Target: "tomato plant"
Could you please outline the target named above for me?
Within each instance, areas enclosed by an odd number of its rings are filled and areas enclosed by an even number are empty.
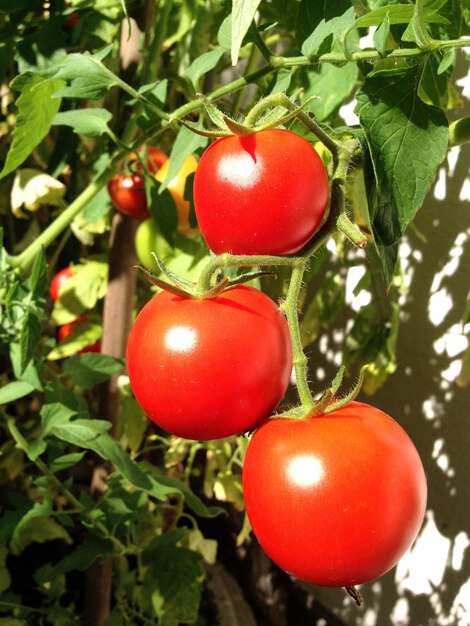
[[[108,192],[115,207],[124,214],[140,220],[150,217],[150,214],[147,205],[145,186],[143,175],[138,172],[143,168],[135,153],[132,153],[129,158],[129,166],[137,171],[128,174],[124,173],[119,173],[112,177],[108,184]],[[166,162],[167,156],[160,150],[152,146],[148,148],[147,161],[147,169],[152,174],[156,174],[161,166]]]
[[[292,359],[288,328],[284,318],[272,300],[259,291],[247,286],[239,286],[228,290],[216,297],[202,300],[178,297],[164,291],[155,296],[140,312],[130,332],[127,348],[127,362],[130,381],[136,398],[148,416],[166,431],[184,438],[205,440],[225,437],[251,430],[267,417],[283,397],[289,381]]]
[[[282,418],[269,420],[255,433],[248,446],[243,469],[243,488],[247,513],[256,537],[271,559],[289,573],[309,583],[328,586],[351,586],[374,580],[392,568],[411,545],[419,531],[425,511],[427,486],[423,467],[417,451],[406,433],[394,420],[380,410],[364,403],[353,402],[329,414],[299,420]]]
[[[290,131],[276,129],[262,131],[246,136],[235,136],[219,139],[205,151],[200,161],[194,180],[194,203],[199,226],[210,249],[216,253],[283,255],[299,251],[309,240],[322,222],[328,203],[328,179],[322,160],[309,142]]]
[[[59,299],[60,291],[62,287],[69,279],[73,274],[73,267],[68,266],[56,273],[52,279],[49,288],[49,292],[51,297],[54,302]]]

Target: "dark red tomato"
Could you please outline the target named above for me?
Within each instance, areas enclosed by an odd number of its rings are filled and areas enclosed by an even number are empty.
[[[61,288],[73,275],[73,269],[70,265],[57,273],[53,278],[50,285],[49,291],[51,297],[53,301],[57,301],[59,297]]]
[[[122,213],[136,219],[145,219],[151,216],[148,210],[143,176],[137,172],[130,174],[121,173],[114,176],[108,183],[108,192],[115,207]],[[160,150],[153,147],[149,147],[147,155],[147,167],[150,173],[155,174],[168,157]],[[130,154],[130,163],[133,163],[136,170],[141,170],[141,165],[134,154]]]
[[[63,325],[59,327],[58,331],[57,336],[59,342],[64,340],[72,333],[76,326],[83,322],[87,320],[86,314],[81,316],[75,320],[69,323]],[[81,354],[89,352],[98,353],[101,351],[101,341],[97,340],[96,342],[81,349],[77,354]]]
[[[127,363],[131,386],[137,400],[147,415],[163,429],[175,435],[190,439],[205,440],[221,438],[251,430],[269,415],[282,398],[288,385],[292,363],[291,345],[286,321],[272,300],[256,289],[243,285],[228,290],[213,299],[197,300],[175,296],[167,292],[158,293],[140,312],[130,332],[127,348]]]
[[[392,568],[411,545],[420,529],[425,511],[427,490],[423,467],[415,447],[403,429],[385,413],[367,404],[352,402],[345,407],[327,415],[298,420],[283,418],[269,420],[257,430],[248,445],[243,470],[243,488],[247,513],[255,535],[270,558],[285,571],[309,583],[328,586],[351,586],[374,580]]]
[[[205,240],[211,250],[216,253],[284,255],[297,252],[307,243],[320,225],[326,211],[328,199],[328,180],[323,162],[313,147],[304,139],[290,131],[276,129],[263,131],[247,136],[232,136],[219,139],[204,152],[196,171],[194,183],[194,201],[198,224]]]

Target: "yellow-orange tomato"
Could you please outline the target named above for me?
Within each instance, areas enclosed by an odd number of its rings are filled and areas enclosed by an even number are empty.
[[[184,195],[186,180],[189,175],[197,170],[197,162],[194,156],[190,155],[185,160],[181,168],[176,175],[170,182],[167,187],[175,202],[178,212],[178,232],[183,233],[188,233],[191,229],[189,222],[190,203],[184,199]],[[170,166],[170,160],[166,160],[163,164],[155,176],[156,180],[160,182],[164,181]]]

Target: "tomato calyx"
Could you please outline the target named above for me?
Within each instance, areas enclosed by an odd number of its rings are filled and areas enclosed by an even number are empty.
[[[257,278],[268,276],[276,276],[271,272],[262,270],[245,273],[233,278],[229,278],[224,275],[221,269],[213,274],[214,278],[213,283],[210,287],[202,290],[199,288],[198,284],[194,283],[170,270],[163,262],[156,253],[151,252],[161,272],[168,280],[164,280],[140,264],[133,267],[139,270],[150,283],[176,296],[186,298],[203,300],[217,297],[226,290],[246,283]]]
[[[313,404],[311,408],[306,408],[302,406],[296,406],[281,414],[274,415],[273,418],[307,419],[313,417],[324,415],[340,409],[348,404],[356,398],[361,390],[365,373],[369,365],[367,364],[361,368],[357,381],[349,392],[339,397],[336,396],[344,377],[345,367],[341,366],[330,385]]]
[[[186,120],[178,120],[178,122],[196,134],[211,138],[217,138],[231,136],[247,136],[265,130],[281,127],[300,114],[303,110],[312,100],[317,99],[317,96],[311,96],[300,105],[296,105],[294,101],[285,96],[285,100],[279,101],[279,97],[273,100],[272,96],[268,96],[256,104],[248,113],[242,122],[234,120],[225,114],[199,94],[199,98],[203,101],[205,113],[216,128],[207,129],[203,125]]]

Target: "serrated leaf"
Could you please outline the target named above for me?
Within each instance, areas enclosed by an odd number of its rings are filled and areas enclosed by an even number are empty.
[[[81,322],[73,325],[71,332],[63,339],[47,354],[47,360],[51,361],[73,356],[82,350],[90,346],[94,346],[97,351],[96,343],[102,338],[102,325],[96,324],[86,321]]]
[[[150,595],[155,613],[159,619],[161,624],[175,624],[193,622],[197,616],[202,590],[200,579],[202,575],[201,558],[198,554],[185,548],[168,546],[162,546],[161,550],[156,551],[154,559],[147,571],[143,584],[144,588]]]
[[[41,336],[41,326],[37,315],[30,311],[28,311],[24,317],[20,335],[21,371],[25,371],[24,370],[32,358],[40,340]]]
[[[101,60],[109,51],[110,46],[93,55],[87,52],[83,53],[75,53],[67,55],[61,62],[43,72],[43,75],[50,78],[60,79],[67,84],[56,92],[56,97],[61,97],[87,99],[97,100],[105,96],[108,91],[113,87],[122,85],[122,81],[118,77],[105,67]]]
[[[108,123],[112,118],[112,114],[107,109],[99,108],[89,108],[70,111],[60,112],[56,115],[53,121],[53,125],[64,125],[72,127],[74,132],[89,137],[98,137],[104,134],[109,134],[110,131]]]
[[[0,405],[7,404],[15,401],[24,397],[34,391],[34,387],[30,383],[23,381],[15,381],[9,383],[1,388],[0,389]]]
[[[10,358],[12,365],[15,378],[28,383],[35,389],[42,392],[42,385],[40,376],[38,371],[38,367],[34,361],[35,360],[30,360],[27,364],[25,368],[21,368],[21,349],[19,343],[14,342],[10,344]]]
[[[261,0],[233,0],[232,5],[232,22],[231,29],[232,33],[231,38],[231,55],[232,65],[237,65],[239,53],[242,46],[243,40],[251,25]]]
[[[299,48],[302,48],[303,43],[312,34],[322,21],[327,22],[342,15],[351,8],[351,4],[350,0],[338,0],[334,2],[313,2],[310,0],[301,0],[296,19],[296,23],[295,30],[296,38]]]
[[[369,214],[375,242],[382,258],[383,269],[387,282],[391,280],[395,263],[393,258],[396,252],[396,247],[407,226],[421,206],[435,178],[436,172],[446,153],[448,142],[448,126],[444,113],[435,107],[424,103],[418,96],[415,70],[403,71],[380,71],[367,78],[358,98],[356,109],[366,136],[372,162],[373,185],[369,179]],[[389,254],[384,252],[389,247]]]
[[[72,379],[74,383],[85,389],[93,387],[105,381],[123,369],[125,365],[125,361],[107,355],[101,354],[86,353],[81,355],[75,355],[66,360],[63,366],[63,372]]]
[[[78,547],[59,562],[41,569],[34,577],[39,584],[43,584],[67,573],[71,571],[83,571],[89,568],[97,558],[113,554],[113,543],[108,539],[91,538],[82,543]]]
[[[12,88],[22,92],[16,103],[18,110],[15,127],[12,133],[13,140],[3,168],[0,174],[0,179],[19,167],[49,132],[52,122],[60,107],[61,100],[56,94],[64,83],[60,80],[54,79],[45,79],[36,74],[29,72],[17,77],[12,83]]]
[[[312,57],[325,52],[329,52],[332,48],[335,41],[342,42],[345,34],[354,23],[355,17],[354,8],[350,7],[341,15],[327,20],[323,18],[315,29],[302,44],[302,54],[308,57]]]
[[[195,59],[191,64],[186,71],[186,76],[193,84],[196,90],[198,87],[198,82],[201,77],[216,67],[217,64],[220,60],[225,52],[225,49],[219,46],[203,54]]]

